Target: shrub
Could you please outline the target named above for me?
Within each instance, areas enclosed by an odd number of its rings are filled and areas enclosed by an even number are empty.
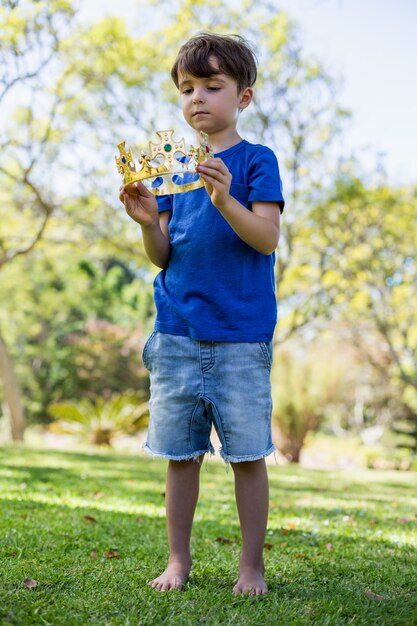
[[[53,432],[75,435],[96,445],[112,446],[112,438],[119,434],[133,434],[147,425],[149,416],[148,409],[148,402],[143,400],[139,394],[125,392],[121,394],[112,394],[107,400],[101,397],[91,400],[86,398],[76,401],[67,401],[52,403],[49,407],[50,414],[57,420],[48,428]]]

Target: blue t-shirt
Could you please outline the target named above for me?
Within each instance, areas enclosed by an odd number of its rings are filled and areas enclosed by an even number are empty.
[[[268,255],[261,254],[241,240],[218,210],[213,205],[204,187],[190,192],[161,196],[157,196],[159,212],[170,211],[169,228],[171,251],[168,266],[158,274],[154,282],[154,294],[157,313],[155,329],[165,333],[187,336],[196,340],[242,342],[271,341],[276,323],[277,313],[274,273],[275,253]],[[260,201],[278,202],[282,213],[284,202],[277,158],[269,148],[243,140],[230,148],[215,155],[223,160],[232,175],[230,194],[250,211],[252,202]]]

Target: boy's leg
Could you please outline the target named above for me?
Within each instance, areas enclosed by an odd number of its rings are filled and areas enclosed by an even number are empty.
[[[166,513],[169,547],[170,553],[167,567],[161,575],[149,583],[154,588],[161,592],[171,589],[181,589],[188,578],[191,567],[190,540],[193,519],[199,492],[199,474],[204,454],[196,460],[180,461],[169,461],[166,484]]]
[[[268,589],[264,579],[263,549],[267,524],[269,499],[268,480],[265,459],[256,461],[236,463],[232,463],[235,479],[235,493],[241,528],[242,538],[242,551],[239,569],[239,579],[233,589],[234,593],[245,593],[249,592],[255,595],[267,594]]]

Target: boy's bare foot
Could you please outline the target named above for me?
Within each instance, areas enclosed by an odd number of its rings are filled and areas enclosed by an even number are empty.
[[[233,594],[264,595],[268,593],[268,588],[264,579],[263,573],[263,569],[245,566],[241,566],[240,568],[238,581],[233,589]]]
[[[173,589],[181,590],[188,578],[191,567],[191,563],[178,562],[169,562],[165,571],[158,577],[149,583],[150,586],[159,591],[165,591]]]

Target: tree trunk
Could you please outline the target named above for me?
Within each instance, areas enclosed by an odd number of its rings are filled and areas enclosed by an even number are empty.
[[[0,378],[3,384],[3,391],[4,397],[3,408],[5,415],[9,422],[10,426],[10,433],[12,441],[23,441],[24,431],[24,414],[20,388],[14,372],[13,363],[2,336],[0,334]]]
[[[289,462],[294,463],[299,463],[301,451],[304,443],[305,435],[300,438],[300,437],[291,436],[290,434],[283,431],[278,427],[277,429],[278,433],[277,439],[278,441],[276,445],[278,450]]]

